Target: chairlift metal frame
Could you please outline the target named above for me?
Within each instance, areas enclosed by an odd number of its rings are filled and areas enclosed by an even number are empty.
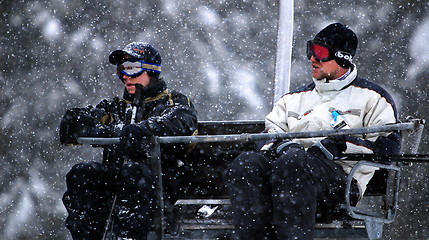
[[[346,199],[345,203],[342,207],[346,209],[349,216],[355,219],[359,219],[365,222],[366,231],[368,239],[379,239],[382,235],[383,224],[394,222],[398,206],[400,173],[401,167],[390,163],[395,162],[427,162],[429,158],[428,154],[417,154],[418,147],[420,142],[425,120],[419,119],[412,119],[407,122],[374,127],[306,132],[274,133],[258,133],[252,134],[248,133],[238,134],[213,135],[191,136],[172,136],[154,137],[152,140],[152,148],[151,163],[154,170],[157,174],[156,178],[157,204],[153,238],[158,240],[171,239],[176,239],[171,236],[167,236],[165,232],[166,228],[166,222],[164,221],[165,209],[163,194],[162,170],[161,165],[161,153],[162,149],[161,145],[176,144],[231,142],[245,142],[277,138],[309,138],[344,135],[357,135],[381,132],[388,132],[397,131],[406,132],[414,136],[414,141],[405,143],[410,149],[407,153],[404,149],[402,154],[396,155],[351,154],[342,156],[337,158],[343,160],[357,161],[350,173],[348,178],[347,189],[345,195]],[[394,194],[388,204],[390,208],[383,214],[351,206],[349,196],[352,177],[358,168],[365,165],[386,169],[394,172],[393,186],[389,190]],[[119,138],[78,138],[79,143],[99,146],[119,143]],[[255,124],[262,124],[264,121],[256,120],[246,120],[244,121],[211,121],[199,122],[200,124],[218,126],[222,127],[230,125]],[[342,235],[346,234],[353,235],[350,229],[338,229],[337,234]]]

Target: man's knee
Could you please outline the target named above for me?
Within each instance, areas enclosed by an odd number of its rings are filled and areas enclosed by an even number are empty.
[[[258,152],[251,151],[249,152],[244,152],[239,155],[230,165],[228,173],[228,175],[232,175],[231,174],[235,177],[239,177],[247,175],[256,175],[262,171],[268,171],[269,167],[269,163],[267,158]]]
[[[308,156],[305,150],[295,148],[289,150],[283,154],[277,159],[272,163],[272,182],[278,184],[283,184],[295,182],[299,179],[303,180],[308,178],[313,170],[313,165],[312,161]]]
[[[75,165],[66,176],[67,189],[63,196],[62,200],[69,213],[73,211],[84,211],[99,212],[103,209],[110,199],[112,194],[111,190],[109,189],[108,178],[106,177],[105,168],[100,163],[92,162],[80,163]]]
[[[280,157],[275,160],[272,165],[274,169],[294,169],[299,170],[304,169],[308,166],[307,159],[307,154],[305,150],[297,148],[292,148],[287,151],[283,153]]]
[[[106,170],[100,163],[94,162],[90,162],[86,163],[81,163],[74,165],[66,176],[67,189],[72,189],[74,190],[79,188],[83,188],[88,185],[93,185],[100,182],[101,178],[103,178]]]
[[[226,170],[224,178],[225,183],[229,190],[231,194],[246,194],[250,196],[256,194],[260,194],[253,191],[268,191],[269,187],[265,185],[269,182],[271,170],[270,164],[268,158],[261,154],[256,152],[244,152],[237,157],[230,165],[228,169]]]

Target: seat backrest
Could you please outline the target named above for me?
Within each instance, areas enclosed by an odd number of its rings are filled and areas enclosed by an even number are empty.
[[[203,174],[192,174],[190,179],[188,179],[189,189],[187,193],[188,197],[218,197],[227,195],[225,187],[222,178],[223,171],[231,161],[243,151],[251,150],[255,147],[253,142],[203,142],[197,144],[191,152],[186,155],[186,164],[191,168],[193,173],[205,173]],[[261,133],[264,129],[264,125],[263,121],[210,121],[206,122],[199,122],[198,127],[198,135],[221,135],[230,134],[253,133]]]
[[[198,122],[198,130],[200,135],[218,135],[231,134],[252,133],[261,133],[264,129],[264,120],[241,120],[243,121],[237,120],[239,121],[202,121]]]
[[[389,172],[385,169],[376,170],[376,171],[374,175],[369,182],[367,186],[367,188],[365,192],[365,196],[380,196],[385,194],[386,192],[388,177]]]

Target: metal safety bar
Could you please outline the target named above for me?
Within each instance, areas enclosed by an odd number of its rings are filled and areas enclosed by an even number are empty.
[[[249,134],[245,133],[241,134],[215,135],[193,136],[172,136],[154,137],[156,143],[165,144],[173,144],[182,143],[186,144],[191,143],[214,142],[221,142],[248,141],[252,141],[277,138],[288,138],[292,139],[297,138],[308,138],[332,136],[347,135],[353,135],[374,133],[381,132],[388,132],[404,130],[414,130],[418,128],[420,122],[416,120],[411,122],[392,124],[381,126],[360,128],[348,129],[326,130],[321,131],[301,132],[275,133],[265,133]],[[107,145],[118,144],[121,140],[118,138],[104,138],[80,137],[77,142],[81,144],[102,145]]]
[[[321,131],[301,132],[275,133],[238,134],[206,136],[175,136],[157,137],[160,144],[191,143],[214,142],[220,142],[247,141],[251,141],[281,138],[285,139],[306,138],[324,137],[328,136],[351,135],[365,134],[381,132],[389,132],[403,130],[411,130],[416,129],[418,122],[412,122],[393,124],[381,126],[349,129],[325,130]]]

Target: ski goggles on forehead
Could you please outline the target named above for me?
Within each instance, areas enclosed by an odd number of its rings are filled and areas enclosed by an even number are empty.
[[[322,43],[311,41],[313,40],[311,40],[307,42],[307,57],[309,60],[313,56],[315,59],[316,60],[320,62],[324,62],[329,61],[334,59],[334,56],[329,49],[328,46]]]
[[[137,77],[141,75],[144,71],[152,71],[158,73],[162,72],[161,71],[161,66],[159,65],[154,64],[150,63],[147,63],[141,60],[128,60],[117,66],[117,73],[118,77],[122,79],[123,75],[125,75],[129,77]]]

